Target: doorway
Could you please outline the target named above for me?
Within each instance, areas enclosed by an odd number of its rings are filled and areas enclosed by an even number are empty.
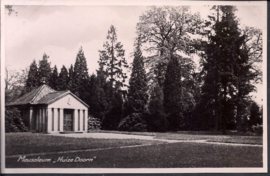
[[[66,131],[73,131],[73,118],[74,110],[72,109],[64,109],[64,125],[63,130]]]

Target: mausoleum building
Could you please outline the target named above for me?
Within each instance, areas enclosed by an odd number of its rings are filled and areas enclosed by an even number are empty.
[[[12,106],[16,107],[20,110],[25,123],[29,130],[35,132],[52,133],[87,132],[88,126],[88,105],[71,92],[69,90],[63,91],[57,91],[44,84],[19,98],[17,100],[7,104],[6,106]]]

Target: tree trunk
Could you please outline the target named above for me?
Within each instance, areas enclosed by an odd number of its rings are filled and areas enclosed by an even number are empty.
[[[221,114],[222,122],[221,120],[222,126],[222,133],[225,134],[226,134],[227,121],[226,114],[227,106],[226,102],[227,103],[226,99],[227,91],[227,83],[224,83],[224,88],[223,99],[222,103],[223,101],[222,116]]]

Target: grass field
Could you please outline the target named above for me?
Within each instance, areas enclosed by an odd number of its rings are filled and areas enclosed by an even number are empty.
[[[38,156],[27,156],[27,159],[34,159],[38,157],[51,160],[47,163],[29,162],[18,162],[18,158],[6,158],[6,167],[11,168],[100,168],[179,168],[202,167],[262,167],[262,147],[258,146],[244,146],[222,145],[203,143],[184,142],[176,143],[167,143],[159,141],[150,141],[134,139],[102,139],[80,138],[74,138],[54,136],[44,134],[28,133],[12,133],[6,135],[6,151],[7,155],[47,152],[86,149],[102,149],[98,151],[82,151],[73,153],[55,154],[49,154]],[[209,141],[250,144],[260,144],[262,139],[258,136],[234,136],[208,135],[172,133],[154,133],[151,135],[157,138],[168,139],[191,140],[205,139]],[[91,159],[86,162],[75,162],[76,158],[80,158]],[[58,158],[67,159],[73,159],[73,162],[63,162]],[[147,146],[131,147],[135,145],[143,145],[147,143]],[[132,146],[125,148],[118,148],[124,146]],[[104,149],[104,148],[113,147],[110,149]]]
[[[125,146],[137,145],[148,144],[156,144],[162,142],[156,141],[149,141],[134,139],[128,139],[124,140],[118,139],[102,139],[80,138],[72,138],[42,134],[38,133],[6,133],[6,155],[27,154],[35,153],[52,152],[75,150],[91,149],[102,148],[116,147]]]
[[[262,145],[263,141],[262,136],[252,135],[247,134],[229,133],[226,135],[222,135],[221,132],[214,132],[216,133],[210,132],[191,131],[183,132],[184,131],[178,132],[168,132],[164,133],[148,132],[134,132],[114,131],[94,130],[90,132],[96,133],[100,132],[125,134],[136,135],[152,136],[155,138],[159,139],[180,140],[205,140],[211,142],[235,143],[244,144],[255,144]]]

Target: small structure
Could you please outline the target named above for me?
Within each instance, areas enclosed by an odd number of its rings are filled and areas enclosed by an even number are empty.
[[[44,84],[39,87],[24,95],[18,99],[12,102],[7,104],[6,106],[12,106],[16,107],[20,110],[25,123],[29,130],[34,132],[55,133],[60,133],[79,132],[77,133],[87,132],[88,128],[88,105],[68,90],[64,91],[57,91]]]

